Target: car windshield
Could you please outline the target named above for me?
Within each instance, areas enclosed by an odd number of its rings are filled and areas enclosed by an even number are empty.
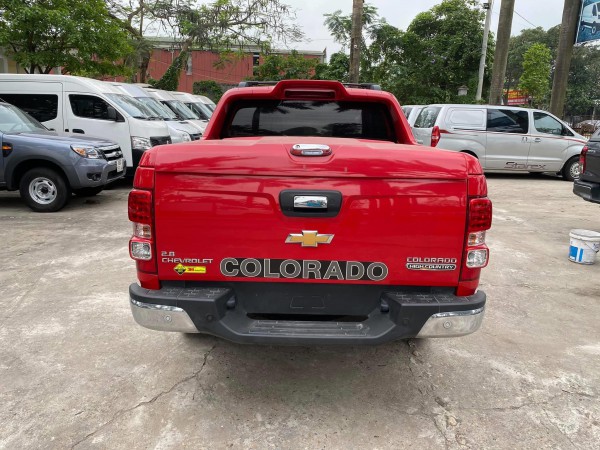
[[[152,111],[153,115],[160,117],[166,121],[177,120],[177,115],[170,109],[155,99],[150,97],[137,97],[135,98],[147,108]]]
[[[186,120],[197,120],[200,118],[179,100],[168,100],[163,102],[181,119]]]
[[[199,102],[197,103],[190,103],[186,102],[185,105],[193,111],[203,120],[209,120],[212,115],[212,111],[209,110],[204,104]]]
[[[40,123],[19,109],[11,105],[5,104],[0,104],[0,131],[3,133],[15,133],[48,131],[49,130]]]
[[[120,107],[124,110],[129,114],[135,118],[142,119],[146,119],[155,118],[156,116],[151,110],[134,98],[124,94],[118,94],[110,93],[105,95],[113,101]]]

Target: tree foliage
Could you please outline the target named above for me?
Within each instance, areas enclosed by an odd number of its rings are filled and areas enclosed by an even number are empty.
[[[223,94],[223,90],[219,84],[214,81],[210,80],[204,81],[198,81],[193,83],[193,94],[198,95],[203,95],[209,98],[214,102],[217,103],[220,99]]]
[[[551,63],[552,55],[550,50],[545,44],[539,43],[535,43],[523,54],[523,73],[520,79],[519,88],[531,96],[535,104],[540,105],[546,98],[550,91],[550,81]]]
[[[0,44],[15,61],[29,73],[37,72],[48,73],[54,68],[61,67],[64,73],[91,75],[102,74],[119,74],[124,72],[124,66],[114,61],[122,61],[131,50],[125,33],[119,23],[110,16],[104,0],[0,0]]]
[[[363,46],[360,81],[378,83],[385,89],[394,93],[402,103],[427,104],[437,102],[459,102],[474,101],[474,94],[476,90],[483,35],[483,23],[485,15],[476,0],[444,0],[431,9],[418,15],[404,32],[378,17],[377,8],[365,5],[365,27],[363,33]],[[335,40],[346,46],[349,41],[351,18],[338,11],[327,15],[325,23]],[[467,84],[473,96],[457,97],[458,87]],[[493,56],[494,40],[492,35],[488,49],[488,64],[490,68]],[[326,68],[319,68],[318,74],[327,73]]]
[[[335,80],[343,82],[349,82],[349,74],[350,60],[348,55],[342,51],[340,51],[331,55],[330,60],[328,64],[316,64],[314,79],[327,80]]]
[[[179,55],[175,58],[161,79],[153,83],[153,87],[164,90],[169,91],[177,91],[178,89],[180,74],[182,69],[185,65],[188,58],[189,52],[185,51],[181,51]]]
[[[315,69],[318,61],[313,58],[306,58],[294,50],[289,55],[271,54],[263,57],[263,62],[259,65],[254,67],[254,76],[250,79],[262,81],[268,80],[273,81],[277,81],[285,79],[309,79],[314,75]]]

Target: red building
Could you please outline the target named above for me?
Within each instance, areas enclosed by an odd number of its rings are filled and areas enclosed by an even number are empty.
[[[192,50],[188,58],[187,64],[180,76],[179,91],[192,93],[193,82],[211,80],[223,85],[235,85],[253,75],[253,66],[260,64],[260,56],[258,48],[253,52],[251,48],[242,55],[234,53],[224,61],[218,53],[204,50]],[[180,45],[170,39],[152,39],[155,43],[154,48],[148,68],[148,75],[152,78],[157,80],[161,78],[180,52]],[[321,52],[315,51],[304,51],[300,50],[297,52],[307,58],[318,59],[319,63],[324,63],[326,59],[326,49]],[[283,55],[288,54],[293,50],[276,50],[272,53]]]

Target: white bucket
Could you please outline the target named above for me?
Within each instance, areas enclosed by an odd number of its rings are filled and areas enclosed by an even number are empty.
[[[570,242],[569,259],[575,263],[590,265],[595,263],[596,255],[600,249],[600,233],[592,231],[580,229],[575,229],[570,231]]]

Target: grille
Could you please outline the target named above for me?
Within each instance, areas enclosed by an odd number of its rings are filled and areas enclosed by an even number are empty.
[[[172,142],[170,136],[160,136],[158,137],[151,137],[150,140],[152,147],[160,145],[171,144]]]
[[[103,147],[99,148],[99,149],[104,156],[107,161],[114,161],[119,159],[123,157],[122,151],[121,150],[119,146],[111,146],[107,147]]]

